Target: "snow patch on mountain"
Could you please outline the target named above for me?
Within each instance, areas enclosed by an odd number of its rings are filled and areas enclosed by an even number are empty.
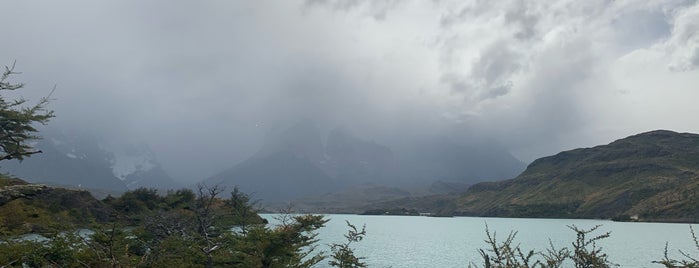
[[[158,166],[154,155],[146,145],[129,145],[121,148],[124,149],[109,150],[112,155],[111,163],[111,167],[114,175],[122,181],[126,181],[129,176],[141,172],[147,172]]]

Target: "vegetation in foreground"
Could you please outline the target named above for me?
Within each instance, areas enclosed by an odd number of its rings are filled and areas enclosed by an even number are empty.
[[[318,243],[316,231],[328,221],[323,216],[285,214],[279,218],[279,224],[271,227],[261,218],[247,195],[234,188],[229,198],[222,199],[223,188],[200,186],[196,191],[185,189],[169,192],[162,197],[153,189],[139,189],[128,192],[117,198],[109,197],[103,201],[113,212],[110,219],[102,224],[91,220],[88,231],[57,231],[46,235],[47,239],[32,240],[20,239],[16,236],[4,236],[0,241],[0,267],[308,267],[312,267],[327,260],[325,253],[316,249]],[[355,256],[350,244],[361,240],[365,234],[365,229],[359,230],[349,223],[348,243],[331,245],[332,251],[328,265],[340,267],[365,267],[360,258]]]
[[[596,243],[611,236],[610,233],[592,234],[602,226],[598,225],[588,229],[582,229],[574,226],[567,226],[576,233],[576,240],[571,243],[572,248],[565,247],[557,248],[550,242],[550,247],[541,252],[523,250],[515,241],[517,232],[510,232],[503,242],[498,242],[495,232],[491,233],[486,225],[486,242],[488,248],[478,250],[483,260],[482,267],[487,268],[559,268],[564,267],[587,268],[606,268],[620,266],[608,260],[609,256]],[[663,260],[652,262],[668,268],[699,268],[699,259],[681,250],[679,251],[684,259],[673,259],[668,256],[668,245],[666,244]],[[697,251],[699,251],[699,241],[693,229],[690,225],[690,231]],[[479,267],[475,264],[470,263],[469,267]]]
[[[576,241],[572,242],[573,249],[565,248],[556,249],[550,242],[550,248],[543,252],[539,252],[522,250],[514,241],[517,233],[512,231],[503,242],[498,243],[495,232],[491,233],[486,225],[486,230],[488,249],[480,249],[479,252],[483,259],[483,266],[487,268],[502,268],[506,267],[525,268],[539,267],[543,268],[574,267],[578,268],[587,267],[611,267],[615,265],[609,261],[607,256],[600,247],[597,247],[596,242],[610,236],[609,232],[590,238],[587,236],[596,230],[600,227],[599,225],[587,230],[581,229],[575,226],[569,226],[570,229],[576,232],[577,236]],[[476,266],[472,264],[469,266]]]
[[[259,216],[248,196],[234,188],[229,198],[221,199],[222,188],[201,186],[195,191],[185,189],[169,192],[163,196],[150,189],[137,189],[117,198],[108,198],[103,201],[114,211],[110,220],[104,223],[91,223],[89,232],[62,231],[53,233],[40,240],[19,239],[15,236],[3,236],[0,240],[0,267],[328,267],[368,267],[363,258],[356,255],[352,244],[362,241],[366,234],[365,227],[358,228],[347,221],[349,229],[345,237],[347,242],[330,245],[329,255],[316,249],[317,245],[316,232],[328,221],[321,216],[284,214],[279,217],[277,226],[266,226],[266,221]],[[609,261],[609,256],[597,245],[599,241],[609,237],[610,233],[596,233],[600,226],[587,229],[569,226],[577,235],[570,247],[556,248],[552,245],[543,251],[525,250],[515,242],[517,232],[512,232],[502,241],[486,227],[486,247],[478,251],[483,261],[479,264],[470,263],[467,267],[502,268],[613,267],[618,266]],[[699,268],[699,259],[686,252],[680,251],[684,258],[680,260],[669,258],[667,244],[664,257],[653,263],[668,268]],[[690,231],[698,252],[699,241],[691,225]]]

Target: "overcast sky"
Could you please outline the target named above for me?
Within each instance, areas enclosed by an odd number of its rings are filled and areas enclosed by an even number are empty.
[[[110,139],[148,143],[174,178],[202,179],[252,155],[269,129],[303,118],[315,119],[324,128],[346,126],[362,137],[386,144],[423,135],[442,136],[465,142],[474,137],[486,137],[509,148],[523,162],[568,149],[601,144],[639,132],[660,129],[699,133],[699,5],[698,1],[632,0],[603,1],[383,0],[117,1],[0,1],[0,66],[18,61],[14,81],[28,83],[22,94],[30,99],[45,95],[57,84],[51,105],[57,116],[52,125],[96,131]]]

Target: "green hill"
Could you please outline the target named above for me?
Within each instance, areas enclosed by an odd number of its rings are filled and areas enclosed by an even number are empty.
[[[514,179],[497,182],[480,183],[473,186],[463,195],[455,200],[455,213],[465,215],[513,217],[611,218],[626,219],[638,217],[642,220],[659,221],[699,221],[699,135],[659,130],[631,136],[606,145],[562,152],[556,155],[542,158],[531,163],[523,173]]]
[[[0,235],[13,235],[29,233],[50,233],[82,227],[86,227],[95,222],[104,222],[108,220],[112,211],[108,206],[96,199],[87,190],[75,190],[38,184],[30,184],[21,180],[0,175]]]

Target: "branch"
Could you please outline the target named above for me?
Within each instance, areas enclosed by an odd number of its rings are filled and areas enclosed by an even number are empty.
[[[34,155],[32,154],[44,153],[40,150],[36,150],[38,151],[32,151],[21,153],[16,152],[14,153],[8,154],[4,156],[0,157],[0,161],[5,160],[9,160],[18,158],[21,156]]]

